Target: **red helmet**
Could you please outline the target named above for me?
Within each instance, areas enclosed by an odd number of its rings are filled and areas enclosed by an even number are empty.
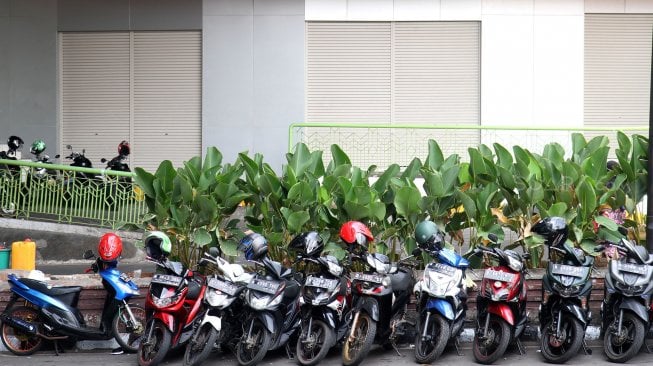
[[[98,247],[98,253],[101,259],[108,262],[117,260],[120,255],[121,255],[123,247],[121,238],[114,233],[105,233],[101,238]]]
[[[360,222],[356,221],[348,221],[341,227],[340,232],[340,238],[345,242],[350,245],[354,244],[358,244],[362,246],[366,246],[368,241],[370,242],[373,241],[373,236],[371,232],[367,226]]]
[[[126,156],[130,154],[130,146],[128,141],[124,140],[118,145],[118,154],[121,155]]]

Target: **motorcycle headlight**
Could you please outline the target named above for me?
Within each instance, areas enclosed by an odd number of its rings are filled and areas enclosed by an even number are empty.
[[[457,285],[459,284],[462,277],[461,271],[456,271],[453,276],[443,276],[436,274],[438,273],[430,272],[427,278],[427,284],[428,291],[432,296],[439,297],[451,296],[455,295],[458,291]]]
[[[228,301],[228,296],[213,289],[209,288],[206,292],[205,295],[205,301],[212,307],[221,307],[225,305],[226,301],[227,299]]]
[[[162,308],[170,306],[175,304],[179,302],[181,298],[181,294],[176,294],[178,295],[168,297],[164,297],[160,298],[153,295],[152,296],[152,301],[154,305],[160,308]]]
[[[248,304],[255,310],[264,310],[273,307],[277,305],[281,302],[282,298],[282,294],[272,295],[258,295],[261,297],[257,297],[257,293],[253,292],[249,292],[247,299]]]

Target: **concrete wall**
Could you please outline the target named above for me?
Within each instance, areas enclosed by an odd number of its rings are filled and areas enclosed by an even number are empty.
[[[304,0],[204,0],[203,19],[203,146],[217,146],[224,155],[226,161],[234,161],[239,152],[262,153],[267,161],[278,173],[285,158],[288,124],[304,120]]]
[[[57,139],[57,114],[56,91],[57,79],[56,58],[57,50],[56,46],[57,34],[56,2],[48,0],[0,0],[0,144],[4,144],[10,135],[18,135],[26,142],[27,148],[23,148],[23,158],[29,157],[29,146],[34,139],[42,138],[49,147],[47,153],[54,156]]]

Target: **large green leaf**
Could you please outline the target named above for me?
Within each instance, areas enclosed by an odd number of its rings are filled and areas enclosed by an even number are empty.
[[[190,204],[193,199],[193,189],[186,179],[179,175],[174,178],[174,187],[172,195],[172,202],[177,203],[182,202],[186,204]]]
[[[377,180],[372,186],[379,194],[385,191],[389,182],[392,178],[397,176],[400,171],[400,166],[397,164],[391,164],[384,173],[379,176]]]
[[[424,178],[424,182],[423,186],[425,191],[428,196],[436,197],[441,197],[445,195],[445,190],[442,178],[440,172],[434,172],[427,170],[422,169],[422,177]]]
[[[413,159],[409,164],[404,171],[401,176],[402,179],[407,179],[411,181],[415,181],[414,180],[419,173],[420,169],[422,165],[421,161],[417,158],[413,158]]]
[[[136,173],[135,181],[138,186],[140,186],[146,196],[155,198],[155,194],[153,186],[153,182],[156,177],[152,174],[139,167],[134,168],[135,175]]]
[[[294,154],[288,154],[288,163],[295,173],[296,177],[302,177],[307,168],[311,167],[311,160],[312,156],[306,144],[300,143],[295,146]]]
[[[370,215],[370,210],[369,206],[362,205],[355,202],[350,201],[346,201],[343,206],[348,218],[352,220],[360,220],[368,218]]]
[[[300,181],[291,187],[288,193],[288,199],[297,202],[303,206],[307,206],[311,203],[315,201],[316,198],[313,191],[308,183],[303,181]]]
[[[193,243],[199,246],[203,246],[212,242],[212,240],[211,236],[205,228],[201,227],[195,230],[193,234]]]
[[[425,162],[425,165],[436,171],[440,169],[441,166],[444,161],[444,157],[440,147],[438,143],[434,139],[429,139],[428,144],[428,153],[427,158]]]
[[[203,167],[202,167],[205,171],[215,167],[220,167],[222,162],[223,157],[220,151],[215,147],[207,147]]]
[[[458,190],[456,192],[457,199],[458,198],[461,202],[465,211],[465,215],[470,219],[474,219],[476,216],[476,204],[475,204],[473,199],[466,193],[462,191]]]
[[[588,178],[583,177],[577,189],[577,194],[581,210],[581,213],[583,220],[588,219],[592,214],[596,208],[597,203],[597,199],[594,187],[593,187]]]
[[[497,165],[507,170],[510,170],[513,162],[512,154],[504,147],[497,143],[493,144],[496,153],[497,159]]]
[[[293,212],[287,217],[288,230],[294,234],[301,232],[303,225],[310,220],[310,216],[307,212],[303,211]]]
[[[351,165],[351,162],[347,154],[336,144],[331,145],[332,162],[335,166],[335,168],[342,165]]]
[[[174,186],[173,181],[177,174],[173,166],[171,161],[165,160],[161,162],[155,174],[155,179],[157,180],[163,194],[171,194]]]
[[[419,203],[421,195],[418,189],[414,187],[401,187],[397,192],[394,200],[394,204],[397,210],[398,214],[406,218],[410,218],[414,215],[416,215],[420,212]]]

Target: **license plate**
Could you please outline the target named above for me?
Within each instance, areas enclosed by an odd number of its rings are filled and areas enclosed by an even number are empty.
[[[435,263],[430,266],[430,268],[436,272],[447,275],[448,276],[453,276],[456,270],[456,268],[440,263]]]
[[[572,276],[582,278],[587,274],[587,268],[585,267],[572,266],[561,264],[552,264],[552,268],[551,273],[561,275]]]
[[[323,278],[312,276],[310,276],[306,278],[305,286],[320,287],[318,288],[330,289],[335,288],[339,280]]]
[[[489,269],[486,269],[484,274],[484,278],[490,280],[500,281],[505,282],[511,282],[514,280],[515,274],[511,273]]]
[[[647,267],[648,266],[629,263],[625,263],[619,262],[618,267],[619,270],[622,271],[627,272],[644,275],[647,273]]]
[[[207,286],[214,289],[218,290],[231,296],[235,295],[239,287],[229,282],[218,279],[218,278],[213,277],[209,279]]]
[[[369,282],[376,283],[382,283],[384,277],[376,274],[370,274],[359,272],[353,272],[351,275],[352,280]]]
[[[277,291],[281,283],[275,281],[271,281],[262,279],[254,278],[247,286],[247,288],[257,291],[263,292],[269,294],[276,294]]]
[[[152,278],[151,282],[166,285],[174,286],[178,286],[181,284],[182,278],[177,276],[162,274],[155,274]]]

